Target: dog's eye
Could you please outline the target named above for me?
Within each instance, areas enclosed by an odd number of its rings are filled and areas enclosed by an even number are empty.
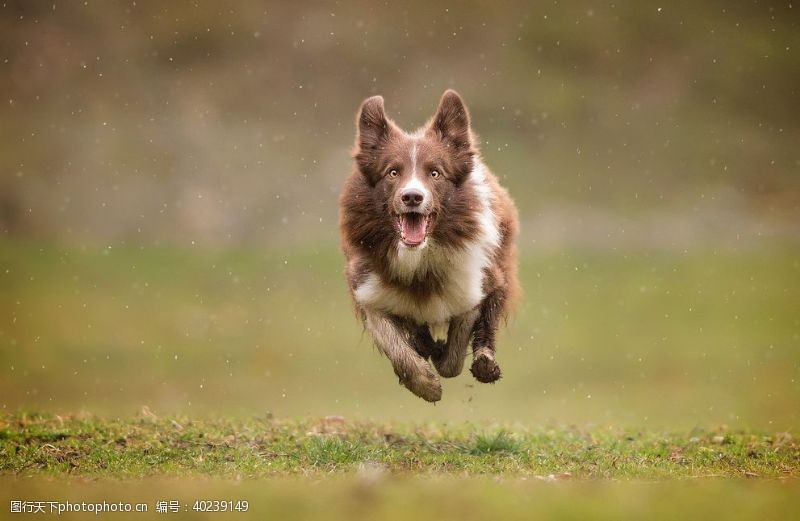
[[[388,172],[389,177],[396,178],[398,175],[398,171],[395,169],[393,169]]]
[[[441,175],[439,171],[437,170],[432,170],[430,174],[432,178],[437,178]]]

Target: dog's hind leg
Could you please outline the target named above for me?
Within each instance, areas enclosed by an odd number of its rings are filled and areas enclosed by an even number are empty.
[[[364,310],[365,325],[379,349],[389,358],[395,373],[399,378],[401,383],[416,395],[431,403],[441,400],[442,389],[439,380],[426,360],[418,354],[412,346],[411,339],[412,332],[407,329],[401,321],[386,314]]]
[[[501,377],[501,371],[495,359],[495,350],[496,332],[506,298],[505,289],[499,288],[485,297],[479,308],[480,312],[474,328],[473,353],[473,363],[470,370],[474,377],[481,383],[493,383]]]
[[[475,309],[451,319],[448,329],[447,342],[441,353],[432,355],[432,360],[437,371],[442,377],[448,378],[457,376],[462,372],[464,362],[469,344],[472,338],[474,326],[479,316],[479,310]]]

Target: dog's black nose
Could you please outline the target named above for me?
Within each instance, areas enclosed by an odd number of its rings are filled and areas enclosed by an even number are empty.
[[[419,206],[422,202],[424,198],[424,194],[420,191],[415,189],[407,189],[402,192],[401,200],[405,205],[410,206]]]

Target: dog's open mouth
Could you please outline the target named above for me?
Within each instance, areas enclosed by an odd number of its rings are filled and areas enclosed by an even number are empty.
[[[398,217],[398,224],[400,231],[402,243],[408,247],[415,247],[420,245],[425,241],[430,229],[434,214],[430,214],[426,215],[418,212],[401,213]]]

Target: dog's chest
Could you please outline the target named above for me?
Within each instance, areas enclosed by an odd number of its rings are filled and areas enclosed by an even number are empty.
[[[356,301],[364,307],[412,319],[417,323],[434,325],[447,323],[453,317],[462,314],[478,306],[483,298],[483,279],[488,257],[483,248],[475,245],[456,251],[450,251],[430,246],[428,250],[402,250],[391,262],[392,271],[396,274],[398,280],[391,284],[385,282],[375,273],[369,273],[362,284],[354,291]],[[424,284],[424,274],[435,273],[436,285],[430,288],[421,287],[421,291],[411,291],[403,284]]]

